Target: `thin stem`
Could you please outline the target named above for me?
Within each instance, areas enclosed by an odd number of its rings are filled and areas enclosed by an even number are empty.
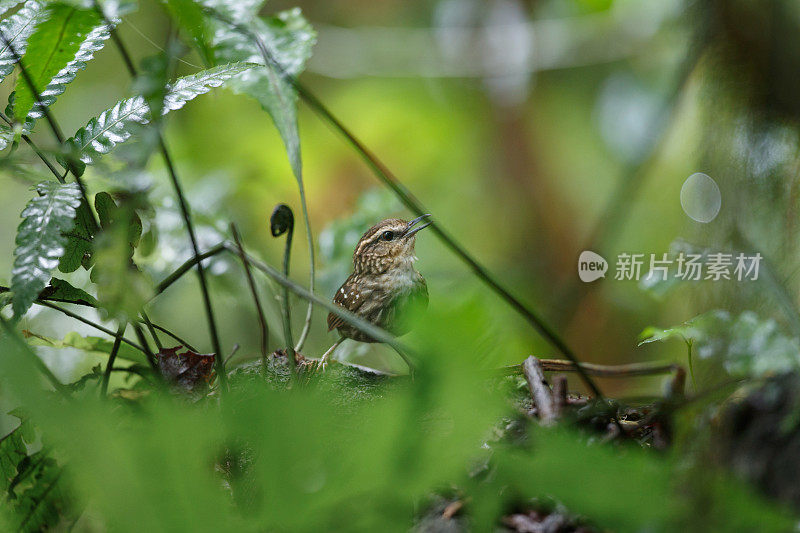
[[[0,315],[0,324],[8,337],[18,344],[22,350],[28,353],[38,371],[48,379],[56,391],[66,398],[70,398],[69,391],[35,353],[26,342],[19,338],[18,334],[2,315]]]
[[[200,254],[196,254],[186,261],[172,273],[163,280],[155,287],[153,296],[151,300],[162,293],[193,267],[200,262],[221,252],[226,250],[224,243],[221,243]]]
[[[200,353],[189,343],[170,330],[151,321],[150,324],[154,329],[162,332],[175,340],[182,345],[191,350]],[[67,303],[75,305],[80,305],[93,308],[97,307],[87,302],[48,297],[44,298],[40,297],[34,302],[41,305],[45,302],[52,302]],[[105,332],[110,332],[110,331],[70,312],[70,316],[77,318],[98,329]],[[4,286],[0,286],[0,293],[8,292],[10,289]],[[68,311],[53,307],[55,309],[66,313]],[[137,344],[129,343],[133,346],[138,348]],[[125,339],[121,340],[127,343]],[[143,353],[144,350],[139,348]]]
[[[96,323],[66,309],[46,301],[37,300],[34,303],[38,305],[50,308],[60,312],[65,315],[84,323],[116,339],[118,336],[115,332],[101,325]],[[124,336],[119,340],[146,354],[148,353],[143,347],[127,339]]]
[[[227,380],[219,337],[204,268],[201,261],[197,261],[196,267],[202,295],[204,307],[213,349],[216,355],[215,364],[221,390],[227,390]],[[185,197],[174,165],[161,132],[156,130],[159,147],[169,174],[173,187],[179,203],[181,214],[187,230],[194,256],[200,256],[199,248],[187,201]],[[137,78],[137,72],[130,55],[121,39],[116,33],[116,29],[107,18],[96,0],[94,6],[109,27],[111,37],[122,57],[131,79]]]
[[[43,153],[29,136],[23,133],[22,139],[28,144],[54,175],[59,182],[64,183],[65,179]],[[0,119],[10,126],[14,123],[4,113],[0,112]]]
[[[127,324],[125,321],[121,321],[119,325],[109,357],[106,366],[102,380],[101,387],[101,397],[105,397],[107,394],[108,385],[112,369],[121,344],[121,340],[124,334]]]
[[[262,357],[265,363],[268,355],[267,350],[269,335],[268,325],[265,316],[260,300],[255,282],[253,278],[249,263],[246,259],[244,250],[242,246],[240,236],[235,224],[231,223],[230,227],[246,276],[250,292],[254,302],[258,317],[261,336],[261,341],[260,346]]]
[[[309,291],[314,293],[315,281],[315,257],[313,241],[313,237],[310,224],[307,206],[302,180],[298,180],[301,202],[301,206],[308,243],[309,253]],[[297,352],[302,350],[309,333],[313,314],[313,303],[309,301],[307,309],[306,316],[301,334],[293,350]]]
[[[579,366],[589,375],[600,377],[628,377],[654,375],[669,374],[675,371],[680,366],[670,362],[646,362],[617,365],[604,365],[588,363],[580,363]],[[544,371],[557,372],[577,372],[576,365],[570,361],[554,359],[539,359]],[[500,372],[505,375],[520,374],[523,370],[523,364],[518,364],[501,367]]]
[[[152,368],[158,372],[158,367],[156,359],[148,344],[145,336],[143,331],[141,327],[137,322],[133,324],[134,331],[139,341],[143,347],[149,363]]]
[[[204,8],[210,15],[230,25],[251,38],[255,43],[266,65],[276,70],[295,89],[302,100],[327,122],[355,149],[373,172],[386,186],[390,188],[408,209],[419,216],[430,212],[399,180],[376,156],[372,153],[323,105],[321,101],[293,76],[289,75],[273,57],[260,37],[245,26],[236,23],[215,9]],[[576,355],[561,337],[532,309],[524,304],[507,290],[437,222],[432,222],[431,229],[448,248],[466,264],[470,267],[474,274],[487,285],[521,315],[554,347],[576,365],[579,361]],[[604,397],[599,388],[580,366],[576,366],[578,374],[597,398]]]
[[[159,352],[163,350],[163,346],[155,330],[154,326],[150,320],[146,312],[142,309],[140,313],[142,318],[142,320],[148,329],[149,332],[159,351]]]
[[[189,343],[185,340],[174,333],[159,325],[154,323],[151,324],[155,329],[164,333],[175,340],[180,344],[186,348],[194,352],[199,353],[199,351]]]
[[[291,327],[291,312],[288,287],[284,286],[282,291],[283,295],[283,319],[284,335],[287,348],[287,354],[290,364],[290,368],[294,368],[295,362],[295,354],[293,338]],[[293,223],[287,231],[283,262],[283,274],[286,279],[289,279],[289,275],[291,246],[293,238]]]

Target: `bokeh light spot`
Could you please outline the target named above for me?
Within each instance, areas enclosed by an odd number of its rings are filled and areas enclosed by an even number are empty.
[[[721,195],[720,190],[716,182],[709,176],[703,173],[695,173],[688,177],[681,188],[680,197],[681,206],[686,214],[695,221],[703,223],[710,223],[718,214],[721,207]]]

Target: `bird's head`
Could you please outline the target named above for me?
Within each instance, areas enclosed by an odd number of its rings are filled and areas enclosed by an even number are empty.
[[[354,253],[354,265],[356,273],[382,273],[393,268],[410,268],[415,260],[414,250],[416,235],[419,231],[429,226],[430,222],[418,224],[431,215],[426,214],[409,221],[398,219],[386,219],[375,225],[366,232],[359,241]]]

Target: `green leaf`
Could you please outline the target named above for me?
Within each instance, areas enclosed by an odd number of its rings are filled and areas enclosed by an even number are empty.
[[[27,331],[25,334],[28,344],[36,346],[44,346],[54,348],[72,348],[81,350],[92,354],[109,355],[113,346],[113,341],[102,337],[92,336],[83,336],[76,332],[70,332],[66,334],[62,340],[55,339]],[[125,343],[121,343],[117,357],[123,359],[138,362],[147,362],[145,356],[140,351]]]
[[[76,219],[76,223],[72,231],[68,233],[68,238],[63,255],[60,259],[58,267],[61,272],[68,273],[73,272],[83,265],[86,269],[90,268],[92,263],[91,254],[93,250],[93,242],[92,244],[93,232],[88,229],[96,224],[85,208],[79,208]]]
[[[125,204],[121,207],[117,207],[108,195],[99,205],[98,211],[105,220],[105,225],[98,239],[95,255],[96,263],[92,272],[92,280],[97,283],[100,306],[112,317],[128,321],[135,319],[142,307],[152,295],[153,291],[151,282],[136,266],[132,261],[134,247],[141,234],[141,223],[132,206]]]
[[[30,200],[22,213],[23,221],[17,230],[15,257],[12,273],[11,289],[14,293],[13,306],[15,316],[22,316],[28,309],[49,280],[51,270],[57,266],[67,240],[63,234],[72,230],[77,208],[80,204],[81,194],[77,185],[73,183],[68,184],[46,181],[36,186],[40,196]]]
[[[266,18],[252,17],[244,23],[251,31],[260,37],[283,73],[271,65],[264,65],[264,60],[253,40],[235,28],[221,22],[216,23],[214,44],[217,61],[245,61],[258,63],[263,66],[251,70],[237,77],[230,84],[235,91],[247,94],[256,99],[271,116],[285,144],[292,169],[297,179],[301,181],[301,159],[297,119],[297,93],[284,75],[297,76],[304,68],[316,39],[316,33],[297,8]]]
[[[248,22],[258,15],[266,0],[201,0],[201,3],[205,6],[213,8],[225,15],[229,17],[235,22],[240,24]]]
[[[43,290],[40,296],[48,299],[66,302],[76,304],[81,304],[96,307],[98,304],[95,298],[83,290],[73,286],[67,281],[56,278],[52,278],[48,287]]]
[[[32,82],[37,91],[42,94],[52,81],[55,85],[50,96],[54,102],[56,95],[63,91],[63,86],[74,78],[77,71],[85,65],[85,61],[78,60],[71,66],[81,48],[82,42],[88,38],[93,40],[83,52],[82,57],[87,61],[98,47],[102,45],[102,40],[92,30],[101,23],[101,16],[94,10],[80,9],[61,3],[47,5],[45,20],[38,25],[35,32],[30,36],[28,47],[22,59],[31,79],[21,76],[17,78],[16,89],[15,117],[23,123],[36,102],[35,94],[28,82]]]
[[[13,130],[9,126],[4,123],[0,123],[0,150],[3,150],[13,143],[14,139],[14,134]]]
[[[25,126],[25,131],[31,131],[33,127],[33,121],[44,116],[43,108],[51,106],[56,101],[57,97],[65,92],[67,85],[75,79],[79,71],[85,69],[87,63],[94,57],[94,53],[103,48],[105,42],[110,36],[110,27],[103,22],[91,29],[91,30],[81,43],[73,58],[54,76],[40,93],[41,101],[33,106],[27,116]],[[35,33],[30,42],[35,38]]]
[[[132,136],[135,125],[147,124],[150,119],[149,109],[144,97],[137,96],[119,102],[93,119],[84,127],[77,131],[75,135],[67,141],[69,147],[85,164],[92,164],[101,156],[111,151],[119,144],[126,141]],[[241,63],[234,63],[216,67],[179,79],[169,87],[164,99],[162,114],[179,109],[195,97],[208,92],[211,88],[218,87],[234,76],[250,69],[252,65]]]
[[[4,42],[0,42],[0,82],[13,70],[16,63],[12,50],[21,57],[26,50],[28,38],[33,32],[43,4],[35,0],[30,0],[18,11],[10,17],[0,22],[0,30],[11,45],[10,49]]]
[[[759,376],[775,372],[796,371],[800,366],[800,341],[781,332],[777,323],[772,319],[763,319],[752,311],[745,311],[736,316],[726,311],[716,310],[698,316],[673,328],[661,329],[650,327],[642,331],[640,345],[647,343],[675,338],[693,342],[693,352],[703,359],[717,358],[731,375]]]
[[[210,42],[209,36],[210,31],[205,19],[201,6],[192,0],[165,0],[167,10],[178,26],[186,30],[192,37],[206,64],[212,64],[213,54],[206,44]]]
[[[113,226],[118,220],[123,221],[128,230],[127,241],[131,248],[131,255],[133,250],[138,244],[142,234],[142,223],[140,218],[136,212],[129,209],[127,205],[123,207],[119,207],[109,192],[101,192],[95,195],[95,209],[98,215],[102,230],[111,230]]]

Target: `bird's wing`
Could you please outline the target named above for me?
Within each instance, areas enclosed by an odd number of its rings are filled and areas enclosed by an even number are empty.
[[[354,313],[357,311],[364,301],[364,296],[357,290],[358,284],[354,279],[354,275],[351,275],[337,291],[333,299],[333,303],[338,305]],[[327,319],[328,327],[329,332],[346,324],[344,320],[333,312],[330,312]]]

